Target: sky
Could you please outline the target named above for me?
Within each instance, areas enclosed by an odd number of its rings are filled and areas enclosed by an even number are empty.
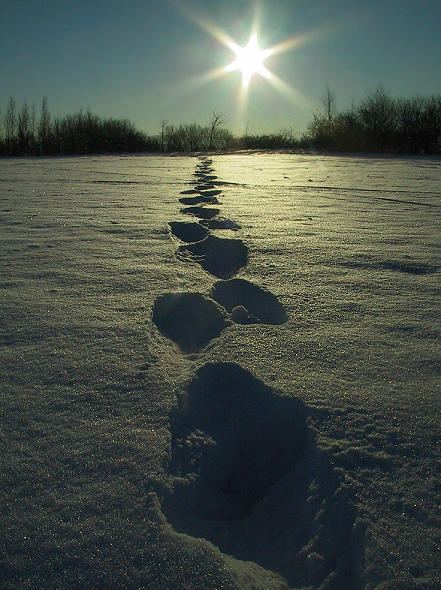
[[[173,123],[207,123],[213,111],[221,112],[227,126],[235,133],[272,133],[288,127],[299,133],[306,129],[314,111],[323,108],[321,100],[328,84],[335,95],[337,109],[342,110],[360,101],[380,85],[392,96],[425,96],[441,93],[441,0],[262,0],[258,1],[230,0],[74,0],[8,0],[3,3],[0,42],[0,117],[4,114],[7,101],[12,95],[20,107],[24,100],[40,109],[42,97],[47,95],[51,116],[60,116],[88,108],[94,113],[105,117],[128,118],[140,129],[151,134],[157,134],[163,120]],[[264,50],[291,39],[291,47],[268,57],[263,63],[272,75],[270,79],[255,74],[244,92],[240,71],[228,71],[217,77],[206,75],[234,61],[236,55],[222,41],[223,33],[242,47],[248,43],[252,31],[256,31],[258,46]]]

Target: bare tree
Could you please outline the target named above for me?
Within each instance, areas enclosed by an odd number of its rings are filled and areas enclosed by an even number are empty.
[[[167,123],[167,122],[165,119],[161,121],[161,136],[160,140],[161,148],[161,152],[164,152],[165,150],[165,138]]]
[[[28,108],[26,101],[23,104],[22,109],[17,118],[17,129],[18,141],[20,153],[28,153],[29,151],[31,136],[31,123],[30,116]]]
[[[321,101],[325,108],[325,115],[329,123],[331,122],[335,114],[335,108],[336,100],[334,92],[331,89],[329,84],[327,84],[325,90],[324,94]]]
[[[221,112],[213,111],[209,124],[209,142],[208,149],[212,151],[213,145],[213,141],[215,138],[217,130],[225,123],[223,114]]]
[[[16,104],[14,98],[10,97],[5,115],[4,125],[5,127],[5,134],[6,142],[9,148],[15,141],[16,127]]]
[[[42,102],[41,112],[38,132],[41,152],[47,154],[50,147],[49,145],[50,139],[50,115],[49,113],[47,97],[43,97]]]

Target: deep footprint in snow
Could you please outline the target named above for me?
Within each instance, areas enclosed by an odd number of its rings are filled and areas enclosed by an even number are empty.
[[[194,205],[202,203],[214,204],[218,204],[219,202],[215,196],[205,196],[201,194],[198,195],[194,197],[183,197],[179,199],[179,202],[186,205]]]
[[[229,219],[223,218],[207,220],[201,221],[201,223],[203,226],[209,229],[222,229],[237,230],[241,228],[241,226],[235,222]]]
[[[354,510],[340,479],[324,452],[317,449],[313,433],[306,423],[307,409],[299,399],[280,395],[235,363],[209,363],[200,368],[178,397],[178,407],[171,415],[172,438],[169,471],[169,485],[163,490],[162,511],[177,532],[209,540],[223,552],[241,560],[254,562],[266,569],[281,574],[291,587],[360,588],[356,569],[362,561],[362,528],[354,526]]]
[[[204,184],[202,185],[196,185],[195,188],[196,192],[200,192],[201,191],[215,189],[215,185],[211,184]]]
[[[193,174],[196,176],[204,176],[206,175],[214,172],[214,170],[213,168],[201,167],[200,169]]]
[[[222,190],[202,190],[204,191],[200,191],[200,194],[205,197],[207,198],[211,198],[220,195],[222,192]]]
[[[206,184],[210,184],[217,179],[217,176],[213,175],[208,175],[204,174],[200,173],[202,174],[198,174],[194,181],[197,184],[201,184],[199,183]]]
[[[190,353],[197,352],[223,331],[230,323],[226,317],[225,310],[215,302],[199,293],[168,293],[156,298],[153,308],[153,321],[164,335],[174,341],[184,353]]]
[[[181,240],[185,242],[196,242],[201,240],[205,238],[208,233],[208,229],[205,228],[198,223],[186,222],[169,222],[169,225],[173,234]]]
[[[189,215],[203,219],[208,220],[206,219],[211,219],[216,216],[220,213],[220,209],[216,208],[194,207],[188,207],[186,208],[180,209],[180,212]]]
[[[237,312],[231,318],[237,323],[254,323],[281,324],[287,322],[287,315],[284,307],[272,293],[243,279],[234,279],[226,281],[219,281],[213,285],[210,296],[231,313],[238,307],[245,308],[249,315]]]
[[[209,235],[203,240],[197,243],[178,247],[177,256],[180,260],[197,262],[208,272],[216,277],[226,279],[230,278],[239,271],[238,270],[247,264],[248,256],[248,249],[244,243],[238,239],[229,239],[219,238],[216,236]]]

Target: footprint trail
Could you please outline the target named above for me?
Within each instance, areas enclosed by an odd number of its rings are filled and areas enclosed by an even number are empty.
[[[207,539],[227,555],[261,567],[280,576],[290,587],[329,590],[340,588],[361,589],[360,556],[364,529],[356,521],[355,510],[340,476],[325,452],[317,448],[314,433],[308,425],[308,408],[297,398],[279,394],[236,363],[212,362],[200,366],[178,395],[177,406],[170,414],[171,436],[171,455],[164,482],[156,492],[160,497],[161,510],[174,530],[197,539]],[[285,308],[273,293],[235,275],[248,264],[248,248],[240,238],[222,238],[212,232],[241,229],[235,221],[218,216],[221,209],[206,205],[218,204],[219,186],[211,158],[204,157],[196,167],[192,188],[181,191],[179,202],[186,206],[179,211],[199,222],[169,221],[170,233],[184,244],[177,247],[176,257],[184,263],[198,264],[217,280],[207,295],[197,292],[165,293],[155,299],[151,319],[163,336],[174,343],[194,361],[215,338],[226,339],[233,323],[248,331],[247,324],[265,324],[280,325],[288,320]],[[266,585],[263,579],[257,586],[262,589]]]

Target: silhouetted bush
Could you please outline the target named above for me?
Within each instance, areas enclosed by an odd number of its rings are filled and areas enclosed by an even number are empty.
[[[236,149],[282,149],[295,149],[299,147],[299,141],[293,137],[282,132],[278,134],[252,135],[247,135],[235,140],[234,145]]]
[[[136,129],[130,121],[126,120],[103,119],[93,114],[89,111],[68,115],[59,119],[51,120],[46,97],[42,101],[40,117],[37,124],[34,106],[30,112],[25,102],[21,111],[17,114],[15,102],[11,97],[3,121],[4,135],[0,135],[0,155],[9,155],[87,154],[105,152],[115,153],[122,152],[160,151],[159,139],[150,137]]]
[[[202,126],[196,123],[182,124],[178,126],[164,122],[162,127],[160,141],[163,152],[188,152],[201,151],[224,150],[229,149],[233,146],[234,140],[232,133],[227,129],[221,126],[222,121],[217,113],[213,113],[212,121],[206,126]]]
[[[373,94],[368,96],[357,106],[346,112],[336,114],[331,117],[315,113],[304,139],[309,145],[317,149],[344,151],[398,153],[419,154],[424,153],[428,154],[441,153],[441,96],[422,98],[394,99],[387,95],[380,86]]]
[[[175,125],[162,121],[160,136],[151,137],[137,130],[129,120],[104,119],[87,111],[52,120],[45,96],[42,101],[40,114],[37,121],[34,104],[30,109],[26,103],[18,110],[14,99],[10,98],[0,122],[0,155],[88,154],[92,153],[151,152],[184,152],[253,149],[288,149],[297,150],[311,148],[322,150],[353,152],[371,152],[421,154],[441,153],[441,96],[406,98],[391,98],[381,87],[349,110],[338,113],[335,109],[335,97],[328,85],[323,102],[325,108],[324,113],[315,113],[306,133],[298,140],[290,127],[274,134],[246,135],[237,139],[225,126],[222,114],[214,110],[208,125],[193,123]]]

